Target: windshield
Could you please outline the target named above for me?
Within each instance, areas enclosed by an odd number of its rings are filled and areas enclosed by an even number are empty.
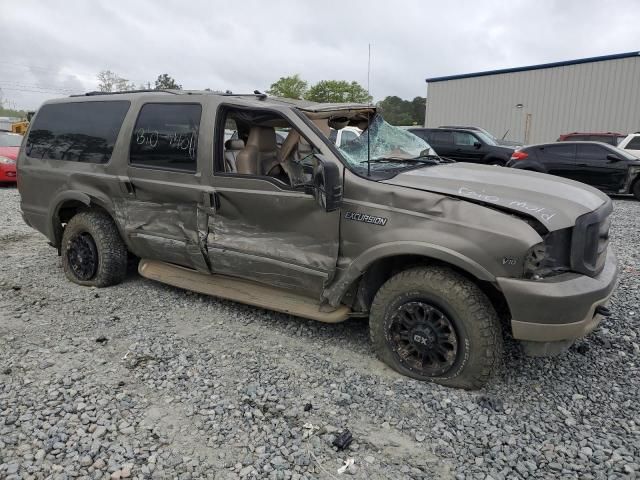
[[[367,167],[368,151],[370,152],[371,166],[371,171],[389,171],[422,165],[412,160],[425,155],[435,155],[429,144],[409,131],[389,124],[377,113],[372,119],[369,126],[361,135],[338,147],[338,149],[352,170],[360,174],[367,174]],[[386,159],[399,160],[396,162],[380,162]]]
[[[7,133],[5,134],[0,134],[0,147],[20,147],[23,137],[18,134]]]

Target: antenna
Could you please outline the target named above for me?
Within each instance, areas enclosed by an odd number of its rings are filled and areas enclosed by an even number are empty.
[[[370,176],[370,141],[370,111],[367,114],[367,176]],[[370,78],[371,56],[371,45],[369,42],[368,47],[368,58],[367,81],[367,86],[368,100],[369,106],[371,106],[370,83]]]

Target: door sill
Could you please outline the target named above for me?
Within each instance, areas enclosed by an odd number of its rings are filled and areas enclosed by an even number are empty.
[[[191,269],[154,260],[148,260],[142,259],[139,264],[138,271],[143,277],[188,290],[279,312],[298,316],[327,323],[338,323],[344,321],[349,317],[350,309],[343,305],[332,311],[321,311],[319,303],[314,299],[285,290],[234,277],[211,274],[204,274]]]

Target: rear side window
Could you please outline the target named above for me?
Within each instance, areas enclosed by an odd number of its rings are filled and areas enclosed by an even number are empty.
[[[197,145],[201,112],[201,106],[197,104],[172,104],[150,103],[142,106],[132,136],[130,146],[130,163],[136,166],[174,170],[192,173],[197,171]]]
[[[79,102],[45,105],[41,107],[32,125],[26,144],[25,150],[27,155],[34,158],[83,162],[92,163],[106,163],[110,160],[122,123],[130,105],[128,101],[94,102]]]
[[[633,137],[626,146],[625,149],[638,150],[640,150],[640,137]]]
[[[430,136],[432,143],[443,145],[453,145],[453,136],[451,132],[445,131],[439,132],[441,131],[431,131]]]
[[[545,155],[551,156],[569,158],[573,159],[575,155],[576,149],[575,144],[559,144],[555,145],[542,147],[540,149]],[[544,158],[544,155],[541,157]]]

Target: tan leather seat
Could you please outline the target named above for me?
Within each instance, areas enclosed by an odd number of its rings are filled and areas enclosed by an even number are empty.
[[[255,126],[250,130],[246,145],[238,154],[236,160],[237,173],[241,174],[258,175],[266,175],[265,168],[277,161],[277,147],[275,129],[271,127],[263,127]]]
[[[239,139],[229,139],[224,144],[225,149],[224,153],[225,165],[225,172],[230,172],[234,173],[237,172],[236,161],[239,152],[243,150],[245,146],[244,141]]]

